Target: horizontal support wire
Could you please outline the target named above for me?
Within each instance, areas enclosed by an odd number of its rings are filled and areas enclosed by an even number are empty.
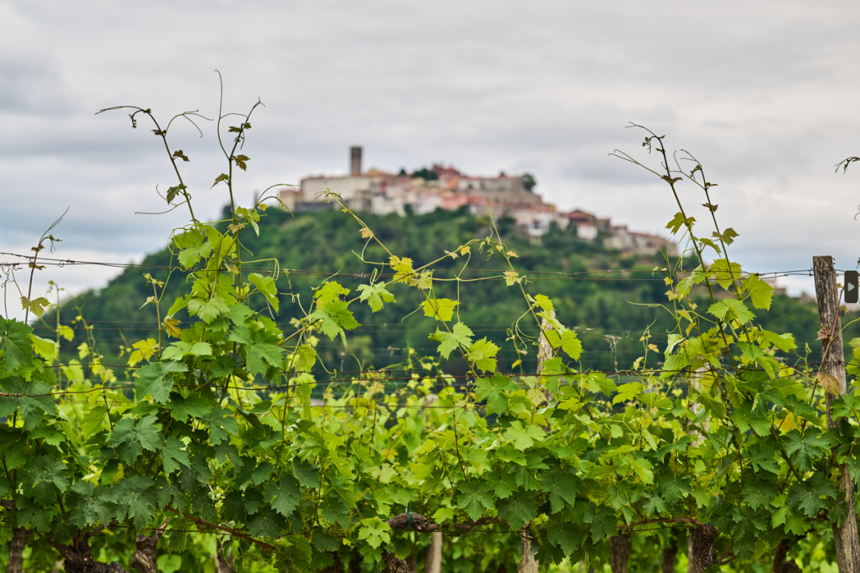
[[[22,258],[31,261],[35,260],[40,265],[63,267],[70,265],[86,265],[105,266],[115,268],[134,268],[144,270],[171,270],[179,267],[168,265],[158,265],[51,258],[0,251],[0,255]],[[572,272],[553,270],[529,270],[521,269],[517,272],[533,274],[550,274],[558,276],[535,280],[559,279],[609,281],[663,281],[663,278],[602,278],[580,277],[580,275],[594,275],[619,273],[623,276],[633,273],[652,273],[661,271],[622,269],[592,270]],[[293,274],[348,277],[355,278],[370,278],[371,273],[354,273],[338,271],[324,271],[316,269],[294,269],[283,267],[276,274],[287,272]],[[741,278],[753,275],[761,277],[802,275],[813,276],[813,269],[797,269],[783,271],[743,272]],[[501,273],[510,272],[511,268],[505,269],[453,268],[451,269],[427,269],[437,273]],[[255,267],[243,267],[242,272],[256,272],[264,274],[274,274],[271,268]],[[188,272],[221,272],[226,269],[188,269]],[[24,263],[12,261],[0,262],[0,265],[13,266]],[[393,278],[395,273],[376,274],[377,278]],[[508,280],[503,277],[487,277],[487,280]],[[841,274],[845,270],[836,270]],[[686,274],[692,271],[682,271]]]
[[[474,384],[473,380],[493,378],[496,374],[475,377],[471,374],[446,374],[422,373],[417,376],[407,376],[395,377],[387,376],[385,371],[362,371],[358,373],[369,375],[363,378],[356,377],[279,385],[246,387],[238,386],[224,386],[212,383],[208,384],[197,384],[175,383],[175,385],[198,388],[202,386],[241,391],[261,391],[284,390],[308,385],[325,386],[341,384],[382,383],[418,382],[429,379],[438,381],[447,386],[470,386]],[[696,370],[686,369],[671,370],[657,369],[644,369],[643,370],[589,371],[581,375],[600,374],[606,376],[639,376],[670,373],[674,375],[683,374],[700,377],[702,373]],[[34,394],[12,393],[0,392],[0,397],[40,397],[73,394],[87,394],[95,392],[105,392],[121,390],[134,389],[134,385],[124,385],[96,387],[84,390],[63,390]],[[513,379],[533,376],[516,374],[501,375]],[[579,376],[579,373],[552,375],[552,377],[568,377]],[[745,372],[765,372],[762,368],[748,368]],[[453,379],[465,379],[469,381],[458,383],[449,381]],[[809,366],[825,364],[822,362],[804,363]],[[398,370],[392,372],[413,372],[406,370]],[[123,368],[139,368],[143,366],[127,367]]]

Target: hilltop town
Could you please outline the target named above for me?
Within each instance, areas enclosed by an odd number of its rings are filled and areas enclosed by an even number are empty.
[[[437,209],[454,210],[464,207],[471,213],[477,215],[486,214],[488,205],[496,217],[509,216],[530,236],[538,237],[546,233],[553,224],[561,229],[572,228],[578,238],[588,241],[600,240],[606,247],[637,254],[651,254],[664,250],[674,251],[675,244],[660,236],[630,231],[626,225],[613,225],[609,218],[602,218],[580,209],[569,212],[559,211],[556,206],[546,202],[534,191],[535,181],[531,174],[508,175],[503,172],[494,177],[465,175],[454,167],[437,164],[408,174],[403,170],[396,174],[373,169],[362,171],[362,147],[352,147],[350,151],[350,174],[346,175],[304,177],[298,188],[285,188],[279,191],[279,198],[290,211],[307,211],[331,208],[334,204],[323,202],[326,189],[338,194],[352,210],[382,215],[396,213],[402,216],[409,211],[416,214],[431,213]]]

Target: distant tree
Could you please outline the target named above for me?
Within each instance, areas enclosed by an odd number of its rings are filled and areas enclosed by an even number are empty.
[[[439,178],[438,173],[430,169],[424,167],[414,171],[411,176],[414,178],[420,178],[428,181],[431,180],[438,180]]]
[[[537,183],[534,176],[529,173],[524,173],[521,178],[524,186],[528,191],[532,191],[536,184]]]
[[[407,176],[407,172],[406,172],[405,168],[401,168],[398,174],[398,176]]]

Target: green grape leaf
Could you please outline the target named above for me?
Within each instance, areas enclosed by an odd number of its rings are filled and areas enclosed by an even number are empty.
[[[696,221],[694,217],[685,218],[682,212],[677,212],[673,218],[666,226],[666,228],[671,230],[672,234],[677,234],[678,230],[683,226],[688,227],[692,227]]]
[[[389,264],[396,273],[392,279],[391,283],[400,282],[401,285],[406,278],[412,278],[413,272],[413,260],[407,257],[401,258],[391,255]]]
[[[268,482],[264,491],[266,500],[270,503],[272,508],[285,517],[289,516],[299,507],[302,497],[301,491],[299,486],[295,479],[290,476],[282,476],[278,482],[272,481]]]
[[[189,298],[186,305],[191,316],[198,316],[201,320],[207,324],[211,324],[218,317],[229,312],[229,308],[227,304],[219,298],[204,299],[198,298]],[[171,307],[170,314],[174,313],[174,307]]]
[[[516,468],[514,471],[515,483],[524,490],[533,491],[540,490],[541,484],[537,474],[532,467],[521,466]]]
[[[816,473],[809,479],[802,482],[797,482],[789,488],[789,494],[787,500],[790,506],[802,510],[807,517],[815,517],[819,510],[826,508],[827,504],[823,497],[836,498],[836,490],[831,482],[822,474]]]
[[[212,243],[208,242],[185,248],[179,251],[178,260],[181,266],[185,269],[189,269],[195,265],[201,258],[208,257],[212,251]]]
[[[635,382],[624,384],[618,387],[618,393],[612,400],[613,405],[623,402],[627,402],[632,400],[642,393],[644,387],[643,383]]]
[[[33,497],[37,503],[45,506],[53,504],[57,495],[66,491],[69,485],[69,481],[64,462],[59,458],[50,454],[30,458],[24,467],[25,479],[21,480],[26,494]]]
[[[431,317],[444,322],[448,322],[452,320],[454,310],[460,302],[445,298],[440,299],[430,299],[423,301],[420,305],[423,310],[426,317]]]
[[[168,203],[172,203],[175,198],[183,191],[187,189],[186,185],[180,183],[179,185],[169,187],[166,194],[166,199]]]
[[[724,290],[728,290],[734,281],[740,279],[742,272],[741,266],[737,263],[730,263],[725,259],[716,259],[710,266],[707,271],[708,275],[714,277],[714,279]],[[738,299],[730,299],[736,301]]]
[[[518,387],[509,377],[496,373],[490,378],[479,378],[476,384],[476,400],[480,401],[487,400],[487,414],[497,414],[505,412],[507,404],[506,392],[517,391]]]
[[[510,427],[505,431],[504,436],[514,444],[514,447],[521,451],[533,446],[535,442],[544,441],[545,433],[541,428],[535,425],[531,425],[524,427],[521,422],[518,420],[511,423]]]
[[[212,411],[213,407],[212,403],[198,393],[194,393],[185,398],[178,396],[174,397],[168,405],[171,407],[171,417],[177,421],[184,422],[190,417],[197,418],[204,416]]]
[[[248,277],[248,279],[264,296],[275,312],[278,312],[279,306],[278,293],[274,278],[270,276],[265,276],[255,273],[251,273]]]
[[[317,301],[317,307],[319,308],[324,306],[333,301],[340,301],[340,295],[348,295],[351,291],[333,280],[325,283],[316,290],[314,297]]]
[[[561,345],[562,349],[571,359],[576,360],[580,358],[582,351],[582,344],[573,330],[566,330],[561,337]]]
[[[20,298],[22,306],[22,310],[29,310],[37,317],[41,317],[44,313],[46,309],[51,303],[45,297],[41,297],[31,300],[25,296],[21,296]]]
[[[339,523],[344,530],[350,528],[350,506],[340,496],[330,491],[323,500],[320,506],[320,513],[325,519],[333,523]]]
[[[248,168],[246,162],[250,160],[248,156],[240,154],[232,157],[231,159],[235,162],[238,167],[244,171]]]
[[[757,510],[761,507],[768,508],[770,503],[779,493],[777,486],[771,481],[757,479],[744,487],[742,493],[743,500],[752,510]]]
[[[423,271],[419,273],[415,273],[410,281],[409,285],[417,288],[423,290],[427,290],[432,287],[433,275],[433,271]]]
[[[688,479],[680,476],[675,476],[670,470],[663,474],[658,484],[658,489],[662,497],[668,504],[672,504],[681,499],[685,494],[689,495],[693,492]]]
[[[315,529],[312,534],[312,543],[315,548],[323,552],[329,552],[336,551],[341,545],[339,538],[324,534],[321,530]]]
[[[275,470],[274,466],[269,461],[265,461],[261,463],[252,471],[251,476],[252,480],[255,485],[259,485],[265,482],[268,478]]]
[[[713,237],[721,239],[726,245],[731,245],[738,234],[733,228],[727,228],[721,235],[716,232],[712,232]],[[706,183],[706,188],[712,186],[716,186],[715,184],[713,185]]]
[[[68,509],[70,513],[70,523],[80,528],[101,523],[109,523],[116,510],[116,505],[104,495],[103,487],[96,488],[93,483],[81,480],[77,482],[71,487],[68,496]]]
[[[553,513],[557,513],[565,508],[565,503],[572,507],[576,505],[576,496],[580,487],[580,481],[572,474],[560,469],[554,471],[543,473],[542,491],[549,493],[549,497]]]
[[[476,520],[484,514],[485,510],[493,510],[493,496],[490,486],[486,483],[474,479],[469,482],[462,485],[459,488],[460,493],[457,498],[457,505],[466,512],[470,519]]]
[[[477,341],[472,344],[467,355],[469,360],[473,361],[477,368],[485,372],[494,372],[497,366],[496,355],[501,348],[491,342],[486,338]]]
[[[500,474],[493,472],[487,478],[487,482],[493,492],[494,491],[497,498],[502,499],[508,498],[517,488],[514,477],[511,473],[505,472]]]
[[[169,399],[174,382],[172,374],[175,373],[188,372],[185,363],[168,361],[148,364],[138,370],[135,382],[135,397],[140,401],[148,394],[152,396],[153,400],[160,403],[166,403]]]
[[[265,331],[257,330],[253,331],[244,325],[236,325],[228,337],[229,340],[240,343],[245,356],[247,369],[252,374],[265,374],[269,367],[281,367],[283,363],[283,349],[270,341],[268,335]]]
[[[261,538],[276,539],[279,535],[284,526],[284,522],[283,518],[270,508],[264,507],[254,514],[253,518],[248,521],[248,530],[256,537]]]
[[[205,238],[203,234],[199,229],[192,228],[173,235],[173,242],[176,247],[182,249],[198,246],[202,244]]]
[[[712,305],[708,310],[709,313],[720,319],[728,320],[733,319],[737,319],[740,324],[745,324],[754,318],[754,314],[748,309],[742,301],[735,299],[726,299]]]
[[[67,341],[71,341],[74,337],[74,330],[67,325],[60,325],[57,329],[57,333],[63,338]]]
[[[16,501],[17,509],[15,516],[18,526],[24,526],[42,533],[47,533],[51,531],[53,518],[59,514],[59,510],[56,506],[44,507],[36,503],[31,499],[25,496],[19,496]]]
[[[361,292],[360,297],[360,301],[367,302],[371,309],[374,313],[382,309],[385,302],[395,302],[395,296],[385,288],[385,283],[380,282],[372,285],[358,285],[357,290]]]
[[[243,207],[238,207],[235,212],[242,218],[249,222],[254,230],[257,237],[259,237],[259,228],[258,223],[260,220],[260,214],[254,210]],[[256,276],[262,276],[261,274]],[[253,279],[251,282],[253,283]]]
[[[785,352],[795,349],[797,346],[793,335],[789,333],[780,335],[766,330],[760,330],[760,334],[763,339],[770,343],[775,347]]]
[[[692,394],[695,398],[695,400],[705,406],[706,409],[713,415],[720,418],[724,418],[727,413],[726,406],[720,397],[715,397],[711,395],[706,391],[704,392],[693,392]]]
[[[41,338],[31,333],[29,336],[33,344],[33,351],[49,363],[53,362],[57,357],[59,353],[59,346],[56,341],[49,340]]]
[[[537,294],[534,298],[535,305],[545,311],[550,312],[555,310],[552,300],[548,297],[542,294]]]
[[[755,471],[765,470],[774,474],[779,474],[779,467],[776,462],[777,454],[777,446],[771,441],[763,441],[750,448],[750,455],[749,460]]]
[[[647,499],[645,503],[645,507],[646,515],[654,515],[666,511],[666,506],[664,501],[661,496],[657,495],[652,495]]]
[[[161,453],[163,467],[165,475],[169,475],[173,472],[179,470],[181,465],[190,467],[190,463],[188,453],[185,449],[185,444],[180,440],[174,437],[168,437],[165,445]]]
[[[286,535],[279,538],[275,543],[277,547],[279,563],[282,566],[280,571],[301,572],[315,571],[318,563],[314,562],[315,556],[310,540],[300,535]]]
[[[4,461],[7,470],[17,469],[25,464],[31,457],[27,451],[27,442],[29,435],[24,433],[21,429],[7,429],[0,427],[0,455]]]
[[[743,282],[743,287],[750,299],[754,308],[768,310],[770,307],[773,294],[773,287],[760,278],[756,275],[749,275]]]
[[[788,455],[792,456],[797,466],[803,471],[812,471],[812,462],[825,456],[828,452],[829,442],[826,437],[823,436],[820,431],[814,428],[808,428],[803,435],[796,428],[787,433],[786,451]]]
[[[587,504],[583,522],[591,524],[589,529],[593,543],[597,543],[601,540],[612,536],[617,533],[617,520],[613,510],[607,507],[599,507],[595,509],[593,505]]]
[[[246,518],[245,503],[241,492],[237,490],[231,490],[224,496],[221,507],[221,517],[226,521],[232,521],[238,523],[244,523]]]
[[[249,515],[253,515],[266,505],[264,494],[256,488],[251,487],[245,490],[244,501],[246,511]]]
[[[209,440],[212,445],[216,445],[227,439],[229,434],[238,434],[238,426],[235,418],[230,411],[220,406],[216,406],[211,412],[198,417],[209,430]]]
[[[303,461],[296,457],[292,458],[292,465],[293,473],[301,486],[315,488],[320,488],[320,483],[319,466]]]
[[[110,489],[109,499],[117,504],[121,518],[127,515],[133,520],[135,528],[141,528],[147,525],[153,519],[156,508],[156,492],[151,479],[145,476],[134,476],[122,479]]]
[[[758,412],[752,412],[751,409],[752,404],[745,402],[731,412],[731,418],[742,432],[746,432],[751,428],[760,438],[770,434],[770,423],[766,415]]]
[[[210,344],[206,342],[200,342],[194,343],[183,341],[178,341],[166,348],[162,354],[162,360],[181,360],[186,356],[212,356],[212,349]]]
[[[331,301],[311,314],[310,318],[315,321],[320,321],[320,327],[323,333],[332,340],[339,335],[343,336],[343,329],[352,330],[356,328],[360,325],[354,317],[352,312],[348,310],[349,303],[345,301]]]
[[[374,549],[378,549],[383,543],[391,543],[390,533],[391,529],[386,522],[381,521],[378,517],[373,517],[361,520],[361,527],[358,532],[358,538],[364,541]]]
[[[451,332],[444,332],[437,329],[435,333],[431,334],[429,338],[440,343],[438,350],[439,354],[446,359],[448,359],[452,351],[456,349],[461,345],[468,348],[472,345],[472,340],[473,333],[465,324],[458,322],[453,327]]]
[[[11,372],[22,366],[29,366],[32,362],[32,342],[28,335],[34,330],[29,326],[13,319],[4,319],[0,316],[0,336],[2,336],[2,342],[0,342],[0,351],[4,351],[5,372]]]
[[[19,394],[23,396],[0,396],[0,416],[9,416],[18,410],[19,416],[24,417],[24,430],[32,430],[43,423],[43,417],[40,411],[52,416],[57,416],[56,404],[52,395],[44,395],[52,392],[52,388],[46,384],[33,380],[27,381],[17,375],[12,377],[0,380],[0,387],[9,394]]]
[[[311,346],[307,344],[302,344],[295,349],[291,357],[286,360],[288,365],[291,363],[293,369],[298,372],[309,372],[315,364],[318,356],[316,350]]]
[[[155,424],[156,415],[148,415],[136,421],[131,418],[123,418],[116,423],[114,428],[110,435],[109,446],[116,449],[121,459],[128,464],[132,464],[142,452],[143,448],[149,451],[156,451],[162,447],[163,441],[160,424]]]
[[[554,545],[561,548],[566,556],[569,556],[580,549],[585,539],[584,531],[572,523],[563,523],[559,526],[555,526],[548,528],[547,535],[548,540]]]
[[[518,530],[537,516],[537,507],[534,501],[534,494],[529,492],[517,492],[510,497],[496,502],[499,517],[506,520],[512,529]]]

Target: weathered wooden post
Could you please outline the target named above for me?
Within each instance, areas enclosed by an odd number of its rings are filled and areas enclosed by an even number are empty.
[[[425,563],[425,573],[441,573],[442,546],[443,540],[443,534],[440,532],[431,532],[431,543],[426,552]]]
[[[425,573],[441,573],[442,550],[443,540],[443,533],[435,531],[431,533],[431,542],[426,551],[425,556]],[[426,413],[426,409],[434,404],[438,401],[438,396],[434,394],[427,395],[423,402],[423,408],[420,416],[423,417]]]
[[[839,294],[835,269],[832,256],[814,256],[813,266],[820,325],[820,336],[822,344],[822,362],[820,372],[824,381],[836,380],[838,388],[832,388],[833,384],[827,384],[825,396],[827,423],[829,429],[837,429],[839,424],[832,419],[831,407],[836,390],[840,396],[847,392],[843,342],[839,314]],[[832,524],[839,573],[860,573],[860,541],[858,537],[854,499],[854,484],[848,472],[847,465],[842,464],[837,499],[844,500],[847,506],[847,517],[841,525]]]
[[[695,547],[694,534],[695,529],[688,532],[687,543],[688,573],[701,573],[702,569],[697,563],[694,554]],[[705,367],[699,367],[691,377],[690,382],[691,389],[701,392],[701,378],[708,369]],[[697,446],[703,442],[704,438],[698,431],[692,431],[690,434],[693,439],[693,445]],[[701,404],[695,403],[690,407],[694,414],[698,414],[703,408]],[[703,422],[703,426],[706,431],[710,428],[707,420]]]
[[[630,545],[629,538],[622,534],[618,534],[609,538],[610,544],[610,566],[613,573],[627,573],[627,565],[630,549]]]
[[[678,552],[678,544],[677,539],[673,533],[669,547],[662,550],[661,573],[674,573],[676,556]]]
[[[538,563],[534,558],[531,549],[531,544],[529,536],[529,526],[525,525],[520,533],[521,549],[518,573],[537,573],[538,569]],[[541,332],[538,343],[537,366],[537,375],[540,376],[545,362],[553,357],[553,349],[548,339],[544,334],[546,330],[553,329],[552,325],[545,318],[541,324]],[[545,390],[547,402],[552,399],[552,394]],[[550,311],[550,317],[555,318],[555,311]]]

